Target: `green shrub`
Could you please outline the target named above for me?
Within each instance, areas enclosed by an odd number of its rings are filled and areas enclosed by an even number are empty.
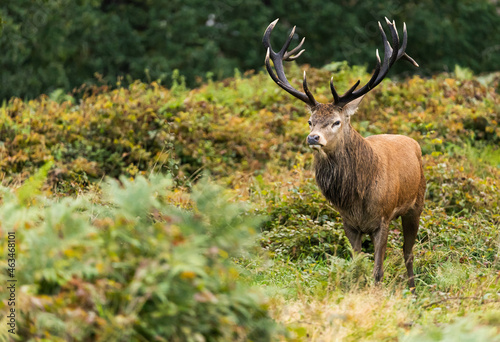
[[[431,201],[433,208],[439,207],[444,209],[448,213],[458,213],[465,215],[472,213],[483,212],[494,221],[499,221],[500,217],[500,197],[498,193],[499,181],[495,176],[481,178],[465,171],[463,164],[469,163],[467,159],[460,156],[453,160],[446,156],[439,156],[431,158],[426,158],[426,165],[425,169],[427,182],[427,199]]]
[[[0,173],[14,181],[22,180],[48,160],[53,160],[54,166],[49,175],[49,182],[53,185],[57,184],[59,191],[69,191],[85,187],[105,176],[117,177],[123,174],[133,176],[140,174],[159,172],[172,174],[176,172],[178,162],[173,152],[172,137],[167,119],[159,114],[163,99],[167,100],[173,95],[169,92],[155,84],[148,86],[136,82],[129,89],[123,88],[97,94],[90,94],[77,104],[66,101],[59,103],[44,96],[36,101],[23,102],[18,99],[14,99],[1,109],[2,142],[0,150],[3,156],[0,161]]]
[[[262,197],[266,204],[261,211],[267,215],[268,219],[262,227],[261,243],[264,248],[272,252],[273,256],[283,259],[326,258],[328,254],[343,257],[349,255],[349,243],[343,231],[339,215],[328,204],[315,184],[313,179],[309,179],[306,183],[296,187],[292,186],[282,195],[280,191],[280,184],[276,184],[274,189],[267,187],[258,190],[254,195]],[[263,179],[259,182],[264,185]]]
[[[265,303],[258,292],[245,286],[239,279],[239,270],[231,260],[252,246],[259,220],[249,215],[240,203],[230,203],[224,192],[217,186],[202,181],[196,186],[190,196],[192,211],[183,210],[169,203],[171,179],[163,177],[154,177],[149,180],[139,177],[132,181],[122,177],[119,181],[111,180],[104,185],[102,201],[88,198],[53,200],[37,196],[28,204],[7,187],[2,189],[3,200],[0,208],[1,232],[14,231],[16,235],[17,264],[15,274],[19,282],[17,309],[18,335],[22,340],[81,341],[179,341],[196,340],[217,341],[240,340],[269,341],[276,331],[275,325],[268,315]],[[0,305],[3,318],[7,306],[4,300]],[[6,244],[1,244],[0,253],[6,255]],[[0,279],[4,283],[7,275],[2,272]],[[3,291],[0,299],[6,299]]]

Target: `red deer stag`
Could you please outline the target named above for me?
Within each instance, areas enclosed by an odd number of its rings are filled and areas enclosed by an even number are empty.
[[[383,264],[388,236],[388,228],[390,221],[401,216],[404,240],[403,251],[410,289],[414,290],[413,256],[412,252],[419,226],[419,219],[423,208],[426,185],[422,165],[420,146],[416,141],[406,136],[385,134],[371,136],[364,138],[351,126],[350,120],[364,96],[384,79],[392,65],[399,59],[403,58],[418,67],[417,63],[405,53],[407,42],[406,24],[403,29],[403,40],[401,45],[395,24],[386,18],[391,34],[392,47],[379,21],[379,26],[384,46],[384,59],[382,63],[377,50],[377,64],[374,72],[367,84],[357,90],[359,79],[344,95],[339,96],[333,84],[333,76],[330,82],[333,103],[320,103],[315,100],[307,85],[305,71],[303,79],[303,92],[294,89],[286,78],[282,62],[294,60],[304,53],[301,49],[305,38],[293,50],[286,52],[295,33],[295,26],[279,53],[272,50],[270,39],[270,35],[278,20],[271,23],[264,34],[263,43],[267,51],[265,62],[267,70],[273,80],[284,90],[306,103],[311,113],[308,123],[311,131],[307,138],[308,145],[314,149],[314,165],[316,181],[322,193],[342,217],[344,230],[355,252],[361,251],[362,234],[369,234],[374,245],[375,252],[373,273],[376,283],[383,279]],[[270,61],[272,59],[276,73],[272,69]]]

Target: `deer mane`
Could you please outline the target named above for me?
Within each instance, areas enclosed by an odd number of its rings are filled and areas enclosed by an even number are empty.
[[[363,138],[353,128],[341,146],[333,151],[325,151],[325,153],[315,153],[314,166],[317,183],[324,196],[331,202],[334,207],[345,210],[349,210],[352,206],[356,206],[359,202],[364,200],[370,193],[370,189],[374,184],[377,173],[378,160],[373,150]]]

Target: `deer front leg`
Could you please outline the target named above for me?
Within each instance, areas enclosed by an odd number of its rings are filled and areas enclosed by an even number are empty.
[[[344,225],[344,230],[349,241],[355,253],[359,253],[361,251],[362,233],[357,230],[351,227]]]
[[[383,264],[385,257],[385,253],[387,244],[388,234],[388,228],[386,224],[381,224],[381,227],[370,235],[371,238],[374,245],[375,252],[374,255],[374,269],[373,273],[374,277],[376,283],[380,282],[383,278],[384,272],[383,268]]]

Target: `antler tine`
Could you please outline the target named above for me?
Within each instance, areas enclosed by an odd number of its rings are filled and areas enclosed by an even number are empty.
[[[300,50],[305,40],[305,37],[303,37],[303,38],[299,44],[293,49],[285,54],[284,57],[286,61],[292,61],[298,58],[305,50],[306,49],[303,49],[297,53],[298,50]]]
[[[312,107],[316,106],[318,103],[314,98],[307,85],[306,77],[304,71],[304,76],[303,85],[305,93],[300,92],[291,86],[284,72],[283,61],[287,61],[294,60],[300,56],[305,50],[298,51],[302,46],[304,39],[300,42],[298,46],[288,52],[286,52],[295,33],[295,26],[292,30],[281,50],[277,53],[272,50],[270,39],[271,33],[279,19],[277,19],[271,23],[266,30],[263,37],[263,44],[267,50],[265,61],[266,69],[273,80],[283,89]],[[270,59],[273,61],[275,72],[273,70],[270,63]]]
[[[395,19],[394,21],[393,19],[392,24],[395,30],[396,36],[399,44],[399,36],[398,31],[397,29]],[[388,21],[387,17],[384,18]]]
[[[314,98],[312,94],[309,90],[307,83],[306,76],[306,72],[304,69],[303,78],[303,87],[306,94],[311,103],[314,103],[315,106],[317,103],[317,102]]]
[[[407,43],[407,34],[406,23],[403,23],[403,43],[399,51],[398,52],[398,59],[401,58],[405,59],[406,60],[412,64],[417,67],[419,67],[418,63],[405,53],[405,51]]]
[[[401,58],[402,54],[404,54],[405,48],[406,50],[407,42],[407,31],[406,24],[404,21],[403,26],[403,40],[398,52],[398,58]]]
[[[330,87],[334,98],[334,104],[340,107],[364,95],[379,84],[385,77],[392,66],[398,59],[403,58],[418,67],[418,64],[410,57],[405,52],[407,41],[407,36],[406,25],[403,26],[403,41],[400,46],[399,37],[395,22],[392,22],[385,18],[391,34],[392,46],[389,42],[380,22],[378,23],[384,47],[384,59],[381,61],[378,50],[376,50],[377,64],[373,74],[369,81],[361,88],[355,91],[360,81],[358,80],[354,86],[343,95],[339,97],[333,85],[333,77],[330,83]]]
[[[295,33],[296,26],[294,26],[291,31],[285,43],[279,53],[281,55],[282,55],[284,60],[286,60],[285,55],[286,57],[286,52],[292,40]]]
[[[332,75],[330,82],[330,87],[332,94],[334,98],[334,104],[339,103],[339,96],[333,84],[333,77]]]
[[[369,85],[370,89],[374,87],[373,85],[380,71],[381,67],[381,61],[378,48],[377,50],[376,48],[376,52],[377,64],[375,70],[372,77],[368,83]]]
[[[397,59],[398,58],[399,42],[399,36],[396,28],[395,21],[391,22],[386,18],[385,18],[390,30],[392,39],[392,48],[390,62],[389,67],[392,66]]]
[[[276,24],[279,20],[279,18],[269,24],[264,34],[263,39],[263,44],[267,47],[265,48],[269,48],[272,50],[271,44],[270,41],[270,37],[271,33],[274,28]]]
[[[352,95],[354,91],[358,86],[360,84],[360,80],[358,80],[353,86],[340,97],[340,99],[344,98],[348,98],[348,97],[352,96]]]
[[[404,53],[401,58],[409,62],[415,66],[415,67],[419,67],[419,65],[413,58],[408,55],[409,54]]]

